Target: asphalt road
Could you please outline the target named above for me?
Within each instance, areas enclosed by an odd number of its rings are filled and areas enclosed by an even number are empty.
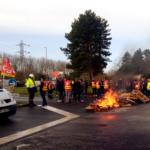
[[[34,134],[28,136],[11,142],[0,146],[0,150],[11,150],[15,149],[22,150],[50,150],[48,149],[57,150],[107,150],[145,150],[150,149],[150,141],[149,143],[150,135],[150,103],[143,104],[139,104],[135,106],[118,108],[110,111],[104,112],[88,113],[83,110],[87,105],[95,99],[91,98],[87,98],[84,103],[75,104],[73,103],[71,104],[57,103],[57,99],[49,100],[47,104],[56,108],[64,110],[71,113],[79,115],[80,117],[52,127]],[[24,108],[19,108],[16,116],[11,117],[6,121],[4,123],[0,123],[0,138],[4,136],[24,130],[31,127],[39,125],[59,119],[65,116],[49,111],[45,110],[39,107],[30,108],[26,107]],[[40,105],[42,101],[40,98],[36,98],[35,102]],[[22,98],[21,101],[27,101],[27,98]]]

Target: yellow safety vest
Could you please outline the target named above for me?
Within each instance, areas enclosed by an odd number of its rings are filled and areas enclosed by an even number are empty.
[[[147,85],[147,90],[150,90],[150,82],[148,82]]]
[[[36,86],[36,83],[30,78],[29,78],[26,83],[26,87],[28,88],[32,88]]]

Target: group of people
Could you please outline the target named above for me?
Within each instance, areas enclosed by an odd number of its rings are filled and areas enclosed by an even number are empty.
[[[70,79],[71,78],[64,78],[64,80],[62,76],[59,76],[57,79],[56,86],[56,90],[58,93],[58,102],[60,102],[71,103],[73,99],[75,103],[77,103],[81,101],[82,103],[84,100],[84,90],[87,91],[86,89],[87,89],[86,83],[81,79],[76,78],[75,81]]]
[[[75,81],[70,79],[71,78],[63,78],[61,75],[57,77],[55,89],[58,93],[58,102],[61,102],[70,103],[74,101],[76,103],[85,101],[84,100],[84,93],[87,94],[87,91],[88,85],[87,81],[84,81],[81,79],[76,78]],[[150,98],[150,79],[145,80],[143,77],[141,80],[134,79],[136,80],[132,81],[131,79],[126,80],[114,80],[116,81],[112,84],[105,76],[105,79],[103,80],[99,80],[95,81],[94,78],[91,82],[91,86],[93,90],[93,95],[97,94],[97,98],[101,98],[101,94],[105,94],[109,89],[110,88],[116,89],[117,90],[122,89],[131,90],[136,89],[134,90],[139,90],[148,97]],[[43,104],[42,105],[43,107],[47,106],[47,102],[45,96],[48,91],[48,96],[49,98],[53,98],[52,95],[53,89],[54,91],[54,86],[51,81],[47,82],[46,82],[44,77],[41,78],[40,90],[40,94],[43,100]],[[30,73],[29,78],[26,83],[26,85],[29,95],[29,105],[31,106],[35,106],[34,101],[33,103],[34,96],[37,91],[36,83],[35,83],[33,74],[31,74]]]
[[[133,79],[135,80],[130,79],[126,80],[123,80],[119,79],[121,80],[116,80],[115,83],[115,88],[118,89],[124,89],[129,90],[131,91],[135,89],[135,90],[139,90],[145,95],[147,95],[147,97],[150,97],[150,79],[140,78],[142,79],[137,80],[139,79]]]
[[[101,98],[101,94],[104,94],[108,91],[109,87],[109,82],[107,78],[105,77],[104,79],[100,80],[100,79],[96,81],[93,79],[91,82],[91,86],[93,90],[93,95],[95,95],[96,93],[97,97],[97,98]]]
[[[71,78],[64,78],[64,80],[62,76],[59,76],[57,79],[56,84],[56,88],[55,90],[58,92],[59,98],[58,102],[62,102],[69,103],[73,102],[73,99],[75,103],[82,102],[84,101],[84,89],[87,93],[87,87],[88,87],[86,83],[81,79],[76,78],[75,81],[71,80],[69,79]],[[45,107],[47,106],[46,96],[45,98],[47,92],[48,92],[48,96],[49,98],[53,98],[52,95],[53,90],[54,90],[54,86],[51,81],[47,82],[46,82],[44,77],[41,77],[41,84],[39,85],[40,89],[40,94],[43,100],[43,102],[42,106]],[[34,75],[32,74],[30,74],[28,79],[26,83],[26,85],[29,95],[29,106],[35,106],[34,101],[33,101],[36,91],[37,93],[37,88],[36,84],[34,80]]]

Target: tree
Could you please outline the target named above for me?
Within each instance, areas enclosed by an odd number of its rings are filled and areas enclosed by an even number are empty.
[[[143,54],[141,50],[142,49],[138,49],[134,54],[132,59],[131,64],[134,66],[136,74],[137,73],[143,73],[144,69],[144,65]]]
[[[122,60],[123,65],[124,64],[128,64],[131,63],[132,57],[130,53],[128,52],[126,52],[123,57]]]
[[[86,11],[85,12],[85,13],[80,15],[78,19],[75,19],[71,26],[72,28],[70,32],[65,34],[65,38],[71,43],[68,43],[66,48],[60,48],[68,58],[69,60],[70,58],[71,63],[66,66],[68,69],[72,69],[78,74],[86,73],[90,73],[91,79],[93,78],[93,74],[96,74],[103,71],[103,69],[107,67],[107,62],[110,61],[107,57],[111,55],[109,51],[109,47],[111,43],[110,31],[112,30],[106,28],[110,27],[109,26],[108,21],[98,16],[96,16],[96,14],[90,10]]]
[[[150,50],[149,49],[145,49],[143,52],[143,54],[145,58],[145,60],[146,60],[150,59]]]

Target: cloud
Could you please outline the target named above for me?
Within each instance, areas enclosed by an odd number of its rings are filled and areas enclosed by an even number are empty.
[[[54,0],[56,1],[46,0],[17,0],[9,1],[11,0],[0,1],[0,32],[3,33],[7,32],[8,33],[22,33],[27,34],[25,33],[31,34],[29,33],[36,34],[64,34],[65,32],[69,32],[71,28],[71,24],[74,20],[74,18],[78,18],[79,14],[84,13],[85,10],[92,9],[98,15],[102,17],[107,19],[112,29],[112,33],[118,35],[127,33],[126,31],[137,33],[141,33],[141,29],[147,32],[150,25],[149,19],[150,15],[148,1],[146,0],[141,1],[133,0],[132,1],[126,0],[104,0],[106,1],[99,0],[91,1],[89,2],[85,0],[77,0],[73,2],[69,0]]]

